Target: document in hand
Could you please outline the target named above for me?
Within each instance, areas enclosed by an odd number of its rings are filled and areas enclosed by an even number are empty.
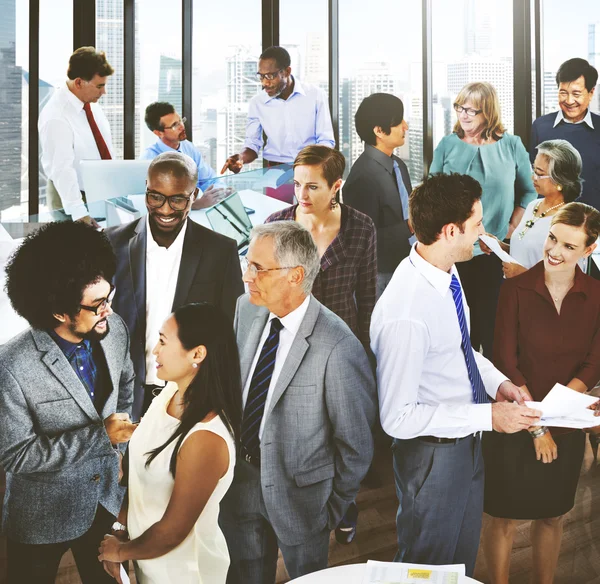
[[[494,253],[502,262],[513,263],[520,265],[523,265],[521,264],[506,252],[504,251],[496,239],[490,236],[484,234],[479,236],[479,239],[483,241]]]
[[[465,580],[465,565],[444,565],[438,566],[376,561],[368,560],[362,584],[463,584]]]
[[[121,563],[120,568],[120,577],[123,584],[130,584],[130,578],[123,565]]]
[[[557,383],[541,402],[525,401],[526,406],[542,411],[542,417],[537,425],[572,428],[579,429],[588,428],[600,425],[600,417],[594,416],[594,411],[587,408],[598,400],[598,398],[580,393],[565,386]]]

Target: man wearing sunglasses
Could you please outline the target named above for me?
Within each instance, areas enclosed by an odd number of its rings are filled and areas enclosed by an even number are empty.
[[[263,131],[267,138],[264,148],[264,158],[269,166],[280,164],[292,164],[296,156],[306,145],[321,144],[334,148],[335,143],[327,96],[323,90],[315,86],[302,83],[292,75],[290,54],[283,48],[274,46],[265,50],[260,57],[256,76],[264,91],[253,97],[249,103],[245,142],[240,153],[231,155],[226,161],[221,173],[228,169],[235,173],[239,173],[244,164],[254,161],[263,146]]]
[[[0,464],[7,473],[2,528],[7,538],[8,582],[54,582],[61,558],[67,550],[72,549],[82,582],[109,583],[113,581],[97,560],[97,549],[105,533],[122,528],[115,522],[125,490],[118,485],[120,466],[119,446],[127,442],[135,429],[129,418],[133,396],[134,373],[129,353],[129,334],[122,319],[112,312],[111,305],[115,290],[111,283],[115,269],[115,256],[105,236],[90,226],[77,222],[58,222],[45,225],[27,237],[8,262],[6,290],[14,308],[31,326],[0,348]]]
[[[147,216],[125,225],[107,229],[107,234],[117,255],[115,311],[123,317],[131,333],[131,354],[136,374],[133,413],[134,419],[139,419],[164,384],[156,375],[156,363],[152,350],[157,343],[160,326],[173,310],[186,303],[207,301],[219,307],[233,319],[236,299],[244,292],[236,243],[232,240],[195,223],[187,217],[197,196],[198,169],[192,158],[177,152],[165,152],[153,159],[148,170],[146,198]]]

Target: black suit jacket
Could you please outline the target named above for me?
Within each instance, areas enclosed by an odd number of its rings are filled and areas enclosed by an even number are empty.
[[[244,292],[236,243],[231,239],[210,230],[189,219],[184,239],[181,261],[172,310],[188,303],[205,301],[221,308],[233,320],[237,298]],[[143,385],[145,381],[146,294],[146,241],[149,236],[145,216],[128,224],[107,229],[106,233],[117,256],[117,269],[115,277],[116,293],[112,308],[125,320],[131,335],[131,355],[136,375],[134,394],[133,419],[139,419],[144,399]]]
[[[393,159],[398,162],[404,184],[409,194],[413,191],[407,167],[401,159],[395,156],[389,157],[371,145],[365,144],[365,149],[353,165],[342,190],[343,202],[372,218],[377,231],[377,259],[379,272],[393,272],[400,262],[409,254],[411,246],[408,240],[411,234],[407,224],[407,217],[403,216],[402,207],[393,167]]]

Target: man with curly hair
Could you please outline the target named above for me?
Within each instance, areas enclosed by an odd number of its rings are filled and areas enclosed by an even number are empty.
[[[97,549],[105,533],[122,526],[113,524],[120,508],[124,490],[118,483],[120,468],[119,446],[128,441],[135,427],[129,419],[132,404],[134,375],[129,353],[129,334],[123,320],[111,310],[115,256],[106,237],[87,224],[70,223],[49,223],[29,235],[7,263],[6,291],[14,308],[31,326],[0,348],[0,463],[6,472],[6,488],[1,528],[7,537],[8,582],[54,582],[62,555],[71,548],[83,583],[114,582],[97,560]]]

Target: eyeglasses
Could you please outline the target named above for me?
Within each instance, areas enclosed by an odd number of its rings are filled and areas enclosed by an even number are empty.
[[[471,108],[465,108],[461,106],[456,103],[455,102],[453,106],[455,111],[459,114],[463,112],[467,114],[467,116],[472,117],[474,117],[479,114],[483,112],[480,108],[479,110]]]
[[[186,209],[192,196],[196,189],[187,195],[180,195],[166,196],[162,194],[153,192],[149,190],[146,191],[146,200],[149,206],[153,208],[161,208],[167,200],[171,209],[175,211],[182,211]]]
[[[169,126],[165,126],[162,131],[169,130],[174,130],[184,125],[188,118],[184,117],[178,121]]]
[[[549,175],[541,175],[536,171],[534,166],[533,165],[531,169],[532,171],[532,175],[536,177],[538,180],[547,179],[551,179],[552,181],[552,177]]]
[[[257,277],[259,274],[273,271],[291,269],[292,269],[298,266],[270,268],[261,268],[257,267],[254,263],[249,261],[245,256],[241,261],[241,264],[243,272],[248,271],[252,277]]]
[[[92,307],[79,304],[80,308],[91,312],[97,315],[107,309],[112,302],[116,291],[116,287],[111,284],[110,289],[108,296],[100,301],[97,305]]]
[[[279,73],[283,71],[283,69],[279,69],[279,70],[262,74],[262,73],[258,72],[255,74],[257,81],[261,81],[265,79],[270,81],[275,79],[278,77]]]

